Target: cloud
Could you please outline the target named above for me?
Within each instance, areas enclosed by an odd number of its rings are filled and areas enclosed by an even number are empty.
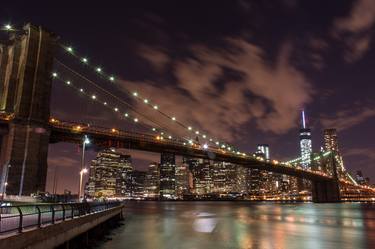
[[[351,149],[347,149],[344,154],[345,157],[364,157],[371,160],[371,161],[375,161],[375,148],[353,148]]]
[[[148,46],[143,45],[139,47],[139,52],[138,54],[149,62],[154,68],[157,72],[161,72],[163,71],[170,60],[169,56],[163,51],[159,48],[155,48]]]
[[[375,108],[369,107],[357,107],[352,109],[339,111],[335,116],[327,117],[329,116],[323,116],[321,117],[321,121],[322,125],[326,128],[335,128],[341,131],[348,129],[362,123],[370,118],[375,117]]]
[[[333,26],[333,33],[335,37],[341,40],[344,40],[345,45],[347,50],[344,56],[345,60],[350,63],[361,59],[370,48],[371,36],[370,32],[375,23],[375,1],[371,0],[357,0],[354,4],[349,15],[345,17],[336,19]]]
[[[215,49],[200,45],[191,46],[189,50],[190,56],[172,60],[172,72],[176,80],[168,84],[156,82],[142,82],[124,81],[122,86],[127,89],[138,89],[146,98],[153,99],[164,110],[171,115],[175,115],[179,121],[192,124],[198,129],[208,131],[216,137],[232,141],[248,132],[242,130],[243,125],[254,122],[259,130],[281,134],[296,126],[299,110],[310,101],[313,93],[312,86],[301,72],[290,63],[289,58],[292,48],[291,44],[285,43],[280,50],[274,64],[268,61],[264,51],[258,46],[239,38],[226,39],[227,49]],[[165,120],[170,126],[170,120]],[[140,104],[138,108],[143,109]]]

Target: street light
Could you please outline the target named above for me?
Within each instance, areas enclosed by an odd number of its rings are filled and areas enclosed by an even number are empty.
[[[83,174],[87,173],[87,169],[84,167],[85,159],[85,149],[87,144],[90,144],[90,141],[87,135],[84,135],[82,142],[82,151],[81,164],[80,177],[80,181],[78,195],[78,199],[81,200],[82,182]]]
[[[79,200],[83,199],[82,198],[81,194],[82,192],[82,186],[83,178],[83,174],[85,174],[89,171],[85,168],[83,168],[80,172],[80,176],[79,191]]]

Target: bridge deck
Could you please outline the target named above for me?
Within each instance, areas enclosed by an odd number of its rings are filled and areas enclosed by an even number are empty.
[[[323,181],[332,180],[332,177],[321,172],[316,171],[304,170],[300,167],[296,168],[291,166],[274,161],[266,162],[260,158],[256,158],[252,156],[228,152],[216,147],[209,146],[206,150],[200,145],[195,143],[191,144],[175,139],[158,139],[155,135],[117,130],[92,126],[85,124],[59,121],[55,120],[51,124],[51,142],[67,142],[80,144],[84,134],[88,135],[93,143],[99,146],[123,148],[147,151],[152,152],[168,152],[187,157],[208,159],[216,161],[228,162],[244,166],[250,168],[264,170],[298,177],[306,179]]]

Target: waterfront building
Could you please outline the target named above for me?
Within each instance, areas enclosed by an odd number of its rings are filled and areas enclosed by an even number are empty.
[[[125,198],[131,196],[131,192],[129,175],[133,170],[131,160],[131,156],[118,151],[114,149],[107,149],[98,153],[95,159],[91,161],[89,176],[89,180],[87,186],[87,192],[90,197],[94,197],[98,198],[105,197],[103,198],[114,197]]]
[[[160,195],[160,164],[155,162],[149,164],[148,171],[146,172],[145,181],[145,198],[152,199],[158,199]]]
[[[175,180],[176,180],[175,175],[175,170],[176,166],[175,161],[175,155],[172,153],[161,153],[160,168],[160,198],[163,199],[174,199],[176,198],[175,191],[175,185],[176,187]]]
[[[134,199],[144,199],[146,194],[145,188],[146,172],[142,171],[135,170],[130,173],[131,183],[131,198]]]
[[[183,196],[189,194],[189,165],[185,162],[183,161],[182,163],[177,165],[176,168],[176,198],[179,199],[183,199]]]

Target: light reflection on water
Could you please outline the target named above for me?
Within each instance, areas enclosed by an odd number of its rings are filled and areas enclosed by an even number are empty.
[[[102,243],[98,248],[109,248],[113,249],[126,248],[148,248],[156,249],[160,248],[187,249],[203,248],[208,249],[231,248],[235,249],[266,248],[327,248],[338,249],[353,248],[375,248],[375,206],[355,203],[335,204],[287,204],[236,202],[128,202],[126,210],[125,225],[113,231],[111,236],[112,240]]]

